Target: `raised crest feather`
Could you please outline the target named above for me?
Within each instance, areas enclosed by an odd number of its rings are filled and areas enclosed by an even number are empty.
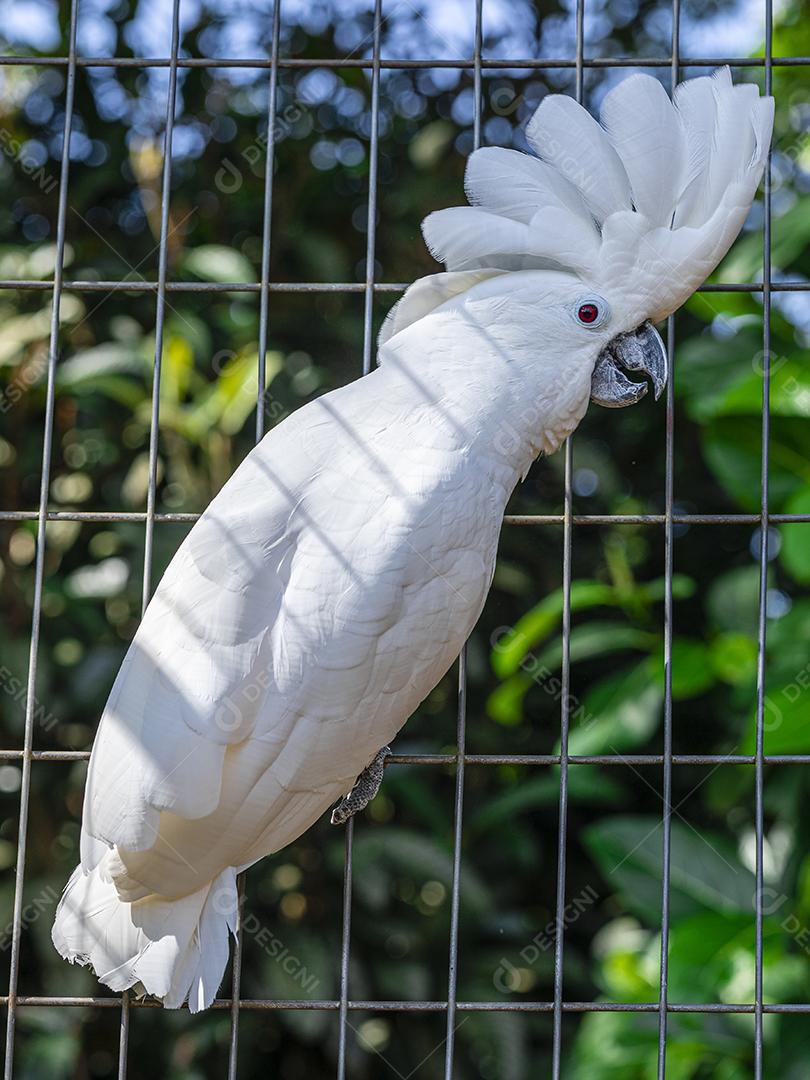
[[[554,268],[578,274],[589,287],[607,289],[617,280],[637,299],[640,317],[663,317],[681,305],[721,260],[739,230],[762,175],[773,123],[773,100],[760,96],[755,84],[734,85],[728,67],[678,85],[672,101],[658,79],[642,74],[631,75],[606,94],[600,123],[570,96],[548,95],[525,128],[527,141],[538,157],[498,148],[480,148],[469,157],[465,185],[472,207],[434,211],[422,227],[429,249],[449,270]],[[604,245],[610,233],[610,260]],[[645,247],[654,257],[644,259]]]

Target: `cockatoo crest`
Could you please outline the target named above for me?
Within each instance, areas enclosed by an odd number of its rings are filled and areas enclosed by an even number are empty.
[[[480,148],[469,157],[464,185],[471,205],[431,213],[423,223],[424,238],[433,255],[451,272],[424,279],[393,313],[382,332],[381,341],[490,273],[546,268],[573,273],[597,293],[621,291],[626,325],[660,321],[680,306],[717,266],[741,228],[762,175],[773,122],[773,98],[762,98],[753,84],[733,86],[728,67],[710,76],[688,80],[677,87],[672,101],[656,78],[636,73],[608,92],[601,107],[601,124],[569,96],[551,95],[543,100],[526,128],[527,141],[539,157],[497,147]]]

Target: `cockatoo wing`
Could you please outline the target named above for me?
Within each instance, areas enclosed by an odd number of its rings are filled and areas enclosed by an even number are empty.
[[[187,895],[228,866],[243,866],[293,840],[341,794],[444,674],[480,611],[494,562],[499,520],[495,505],[479,505],[449,464],[471,434],[451,423],[424,423],[411,386],[399,401],[388,376],[386,394],[373,393],[383,370],[310,404],[264,438],[197,523],[157,588],[110,698],[94,747],[85,801],[85,867],[90,869],[111,844],[118,848],[106,867],[122,899]],[[482,478],[481,499],[494,499]]]

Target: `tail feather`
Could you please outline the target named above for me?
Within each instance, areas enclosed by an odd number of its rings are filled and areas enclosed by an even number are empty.
[[[235,931],[238,900],[234,868],[226,868],[214,880],[190,895],[175,900],[154,896],[131,902],[121,901],[112,882],[104,878],[103,863],[86,873],[78,866],[67,884],[57,910],[51,937],[56,949],[65,959],[92,967],[100,981],[118,993],[133,986],[161,999],[166,1007],[179,1008],[186,1000],[192,1013],[210,1006],[223,977],[228,957],[228,931]]]

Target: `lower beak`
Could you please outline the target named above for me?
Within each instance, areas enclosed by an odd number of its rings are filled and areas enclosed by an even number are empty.
[[[663,341],[653,325],[648,320],[635,330],[618,336],[608,343],[598,357],[591,380],[591,401],[608,408],[619,408],[634,404],[646,394],[648,387],[647,382],[633,382],[625,376],[624,371],[645,373],[651,379],[656,401],[660,396],[668,378],[668,357]]]

